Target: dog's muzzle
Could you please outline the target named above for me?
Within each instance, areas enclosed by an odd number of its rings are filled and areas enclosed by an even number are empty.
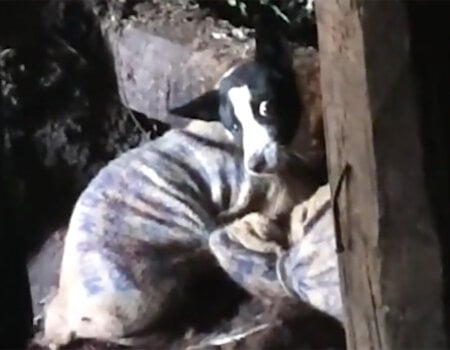
[[[271,174],[276,173],[284,164],[284,157],[281,156],[281,150],[279,145],[274,143],[268,145],[261,151],[250,156],[247,161],[247,167],[250,172],[256,175],[260,175]]]

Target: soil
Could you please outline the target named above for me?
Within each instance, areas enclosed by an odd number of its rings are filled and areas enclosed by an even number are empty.
[[[2,1],[0,5],[0,69],[2,120],[5,127],[5,156],[3,160],[8,167],[3,169],[9,185],[12,208],[16,208],[17,216],[27,220],[18,220],[17,227],[25,233],[20,248],[29,258],[35,317],[41,310],[40,301],[58,277],[53,272],[59,263],[64,229],[76,198],[91,179],[104,164],[121,153],[145,141],[162,135],[171,126],[148,116],[132,112],[120,102],[112,60],[103,36],[100,23],[118,31],[131,22],[177,42],[204,45],[218,53],[234,49],[239,45],[251,45],[252,28],[234,25],[227,20],[234,17],[233,12],[225,11],[215,2],[201,1],[201,7],[196,2],[185,0],[134,1],[130,0],[94,0],[76,1],[47,0],[34,2]],[[305,311],[304,307],[285,301],[272,305],[263,305],[252,299],[219,272],[212,276],[205,276],[192,287],[192,304],[181,311],[178,328],[174,323],[162,328],[148,349],[184,349],[188,346],[198,344],[211,335],[267,322],[274,326],[239,341],[219,347],[205,345],[204,349],[278,349],[343,348],[343,332],[340,325],[322,315]],[[91,341],[72,344],[69,349],[106,349],[114,346]],[[302,37],[301,43],[314,45],[315,33],[306,32]],[[180,31],[172,30],[181,21],[189,24]],[[31,344],[28,349],[43,349],[36,344]],[[198,312],[199,308],[206,308],[206,313]],[[1,232],[3,240],[9,232]],[[237,20],[238,25],[246,22]]]

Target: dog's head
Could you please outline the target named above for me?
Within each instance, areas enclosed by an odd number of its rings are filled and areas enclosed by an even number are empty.
[[[277,172],[284,164],[286,160],[286,152],[296,135],[301,113],[301,103],[292,64],[292,56],[289,46],[278,33],[271,14],[264,14],[257,20],[255,29],[256,43],[255,55],[252,60],[245,62],[233,67],[223,75],[213,90],[208,91],[184,105],[170,110],[172,114],[188,118],[210,121],[220,121],[243,150],[245,166],[248,171],[254,175],[264,175]]]

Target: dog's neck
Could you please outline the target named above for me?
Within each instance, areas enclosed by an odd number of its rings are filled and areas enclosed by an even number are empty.
[[[321,184],[320,177],[316,174],[315,170],[300,158],[291,158],[283,169],[278,172],[271,175],[257,176],[259,175],[249,175],[247,180],[251,182],[252,194],[253,192],[251,203],[249,203],[248,210],[252,211],[256,211],[268,216],[274,218],[290,213],[293,207],[310,197],[317,189]]]
[[[261,212],[272,217],[276,217],[288,212],[297,204],[308,198],[321,184],[315,171],[301,157],[290,157],[284,168],[275,174],[259,176],[248,173],[243,179],[250,182],[250,197],[245,210],[249,212],[254,211]],[[229,134],[221,123],[217,122],[192,121],[186,128],[186,129],[209,138],[233,144],[234,142]],[[231,212],[223,213],[225,218],[229,216],[232,217],[236,214],[233,210]]]

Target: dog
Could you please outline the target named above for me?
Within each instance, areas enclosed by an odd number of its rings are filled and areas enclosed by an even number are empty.
[[[302,112],[300,94],[295,81],[289,47],[267,26],[267,16],[256,29],[256,50],[254,58],[231,69],[220,79],[216,87],[184,105],[172,109],[171,113],[194,120],[185,128],[170,130],[160,137],[125,153],[100,170],[77,200],[70,219],[65,240],[58,291],[47,307],[44,324],[44,341],[58,348],[77,338],[93,338],[126,345],[135,345],[144,342],[142,333],[163,316],[167,308],[182,297],[184,285],[190,274],[191,262],[204,258],[203,269],[212,259],[210,238],[243,216],[258,212],[269,218],[287,216],[296,204],[309,197],[319,186],[317,179],[295,151],[297,133]],[[281,246],[285,238],[281,233],[271,239]]]

